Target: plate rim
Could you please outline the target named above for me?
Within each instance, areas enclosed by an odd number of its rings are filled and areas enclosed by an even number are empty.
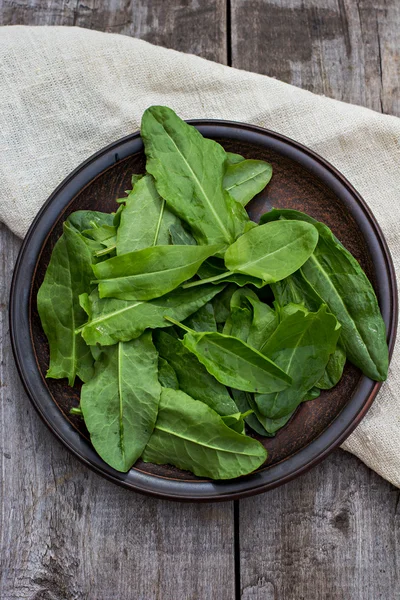
[[[189,481],[167,478],[133,469],[126,473],[119,473],[104,463],[88,441],[84,439],[65,417],[53,400],[34,359],[33,373],[26,363],[29,358],[31,369],[33,348],[29,317],[33,278],[42,249],[56,222],[76,196],[97,177],[117,163],[143,148],[139,130],[115,141],[96,152],[75,168],[55,189],[36,215],[22,243],[14,269],[10,292],[9,317],[11,344],[18,372],[28,397],[41,418],[53,433],[82,463],[107,479],[137,492],[169,500],[204,502],[233,500],[261,493],[290,481],[319,463],[351,434],[370,408],[382,384],[362,376],[351,400],[321,434],[301,450],[267,469],[237,479],[225,481]],[[255,125],[218,119],[192,119],[187,122],[197,127],[205,137],[233,139],[254,143],[268,139],[269,148],[299,163],[332,189],[353,216],[370,250],[378,282],[385,279],[388,292],[383,309],[387,333],[390,358],[396,341],[398,307],[397,286],[394,266],[386,240],[370,208],[349,181],[331,164],[311,149],[281,134]],[[45,215],[51,224],[37,237],[37,229]],[[33,242],[38,251],[29,257]],[[35,390],[44,394],[46,401],[36,394]],[[75,190],[67,202],[63,198]],[[31,355],[27,358],[27,343]],[[30,273],[27,284],[25,276]],[[32,376],[36,381],[32,387]]]

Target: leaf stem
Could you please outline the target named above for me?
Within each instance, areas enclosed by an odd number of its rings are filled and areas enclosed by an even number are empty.
[[[163,199],[162,202],[161,206],[160,213],[157,225],[153,242],[152,246],[156,246],[157,244],[159,233],[163,216],[164,212],[165,204],[165,199]]]
[[[107,247],[103,249],[96,252],[95,255],[96,257],[100,257],[113,251],[116,247],[115,243],[113,246]]]
[[[233,272],[229,271],[226,272],[216,276],[198,280],[196,281],[185,284],[182,287],[182,289],[186,289],[201,285],[207,283],[211,283],[225,278],[233,274]]]
[[[244,419],[255,412],[254,411],[253,409],[249,409],[249,410],[243,413],[241,413],[241,417]]]
[[[70,414],[73,415],[79,416],[83,417],[83,415],[82,411],[80,407],[74,407],[70,409]]]
[[[167,316],[164,315],[164,319],[168,321],[181,328],[190,333],[197,333],[192,329],[191,329],[185,325],[176,320],[171,317]]]

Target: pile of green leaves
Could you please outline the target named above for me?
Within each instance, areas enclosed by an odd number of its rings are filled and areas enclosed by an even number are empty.
[[[57,242],[36,302],[50,348],[49,378],[67,378],[72,387],[77,376],[83,381],[80,404],[73,412],[82,415],[96,450],[109,465],[120,471],[128,471],[138,458],[158,464],[168,463],[202,476],[217,479],[234,478],[251,472],[263,464],[268,456],[262,444],[247,434],[251,430],[262,436],[272,436],[285,425],[301,402],[319,397],[320,391],[334,386],[341,378],[346,358],[374,380],[386,379],[388,363],[385,329],[373,288],[358,263],[325,225],[295,210],[273,210],[265,214],[258,225],[250,220],[244,207],[269,181],[273,173],[270,164],[229,153],[177,117],[170,108],[154,106],[144,112],[141,131],[147,159],[146,174],[132,176],[132,189],[113,214],[90,211],[75,211],[64,223],[63,234]]]

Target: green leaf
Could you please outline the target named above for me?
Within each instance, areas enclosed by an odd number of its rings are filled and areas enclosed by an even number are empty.
[[[182,469],[189,470],[198,476],[214,479],[229,479],[248,474],[262,465],[267,457],[267,452],[259,442],[249,437],[239,434],[227,426],[219,415],[203,403],[195,400],[181,391],[162,389],[159,412],[155,428],[142,456],[143,461],[158,464],[171,464]]]
[[[102,258],[107,255],[115,255],[116,243],[116,233],[117,229],[114,225],[112,226],[107,225],[103,225],[95,229],[86,231],[85,234],[90,235],[92,239],[100,244],[100,246],[94,253],[95,258],[94,263],[101,262]]]
[[[242,155],[230,152],[226,152],[226,161],[227,165],[233,165],[241,162],[245,160],[243,156]]]
[[[288,317],[300,311],[307,315],[310,312],[317,312],[320,307],[315,311],[309,311],[304,304],[290,303],[282,307],[274,301],[274,305],[279,318],[279,322],[281,322]]]
[[[117,255],[125,254],[130,252],[157,245],[168,245],[170,241],[169,228],[180,220],[165,207],[165,202],[158,194],[151,175],[146,175],[137,182],[132,191],[126,199],[126,207],[122,214],[117,236]]]
[[[214,332],[196,332],[184,327],[187,331],[183,339],[184,346],[197,357],[211,375],[224,385],[246,391],[264,393],[286,389],[293,381],[286,373],[265,356],[238,339],[233,337]],[[182,324],[175,322],[181,328]],[[171,319],[166,317],[167,321]]]
[[[132,174],[131,178],[131,182],[132,188],[146,175],[142,174]]]
[[[102,242],[104,244],[110,240],[115,241],[117,229],[114,225],[105,224],[83,231],[84,235],[96,241]]]
[[[123,211],[126,209],[125,204],[121,204],[113,215],[113,224],[117,229],[120,225],[120,223]]]
[[[231,428],[240,433],[244,433],[244,420],[240,412],[224,416],[227,411],[236,409],[235,403],[231,399],[227,389],[211,376],[194,355],[184,348],[179,339],[163,331],[158,331],[156,335],[157,345],[159,352],[168,356],[180,374],[182,382],[181,389],[194,398],[204,402],[223,417],[224,422]],[[212,303],[207,303],[183,323],[192,328],[196,331],[216,331],[216,325]],[[180,388],[175,372],[166,360],[159,358],[159,378],[163,386],[175,389]],[[171,369],[175,379],[170,378],[172,385],[167,385],[168,369]]]
[[[203,402],[209,406],[220,415],[229,415],[237,412],[236,406],[225,386],[218,382],[189,350],[185,348],[181,341],[161,330],[155,331],[155,343],[158,351],[161,357],[168,361],[174,370],[176,374],[180,389],[195,399]]]
[[[99,358],[102,351],[102,349],[100,345],[96,344],[96,345],[89,346],[92,356],[95,361]],[[94,370],[93,373],[94,375]]]
[[[99,294],[101,298],[110,297],[127,300],[149,300],[166,294],[194,275],[201,264],[207,257],[219,250],[220,246],[156,246],[120,255],[93,266],[93,270],[99,285]]]
[[[91,231],[97,228],[100,228],[104,225],[113,226],[113,214],[98,211],[86,210],[79,210],[70,214],[67,221],[79,232],[87,236],[87,231]]]
[[[291,307],[295,307],[294,310],[298,310],[299,306],[314,312],[318,311],[323,302],[322,298],[317,294],[300,269],[289,277],[281,281],[271,285],[276,300],[281,306],[283,311],[287,314]],[[323,375],[318,385],[323,389],[329,389],[335,386],[341,379],[346,360],[346,355],[344,349],[340,346],[340,338],[335,352],[330,357]]]
[[[231,304],[231,312],[225,324],[222,332],[223,334],[235,337],[245,342],[247,342],[252,322],[253,316],[251,310],[247,307],[234,306],[233,308]]]
[[[323,305],[317,313],[310,313],[300,310],[286,317],[278,326],[263,348],[263,353],[289,374],[292,379],[292,385],[279,393],[269,394],[257,394],[255,398],[259,411],[265,416],[271,419],[278,419],[287,415],[293,411],[303,399],[305,395],[319,380],[322,376],[330,356],[335,350],[340,333],[340,327],[335,317],[329,313],[326,305]]]
[[[304,304],[309,311],[316,312],[324,302],[305,277],[301,269],[300,269],[279,282],[271,283],[270,286],[273,292],[275,299],[282,307],[290,303],[300,304]]]
[[[319,240],[312,257],[302,266],[302,272],[313,287],[342,325],[341,341],[348,359],[362,370],[365,375],[377,381],[386,380],[388,365],[388,350],[386,340],[386,331],[374,290],[367,277],[357,261],[343,246],[327,226],[298,211],[288,210],[275,210],[263,216],[262,220],[281,218],[297,219],[310,222],[319,230]]]
[[[224,333],[238,337],[260,352],[263,352],[263,347],[267,342],[269,338],[278,325],[279,319],[275,311],[269,306],[260,300],[254,292],[247,288],[242,288],[234,293],[230,301],[231,314],[226,323],[226,330]]]
[[[197,331],[217,331],[217,327],[214,313],[214,309],[212,303],[208,302],[197,311],[187,318],[183,323],[188,327]]]
[[[82,234],[84,240],[91,252],[92,256],[92,261],[95,263],[102,259],[101,256],[110,252],[105,250],[105,246],[109,245],[114,245],[110,250],[111,252],[115,249],[115,235],[114,218],[113,214],[105,213],[99,211],[82,210],[73,212],[66,221],[71,225],[73,229]]]
[[[253,228],[242,236],[228,248],[225,254],[225,265],[230,272],[239,272],[248,274],[261,279],[266,283],[274,282],[286,277],[301,267],[313,252],[318,240],[318,233],[315,227],[307,223],[301,223],[297,221],[277,221]]]
[[[75,333],[76,328],[83,324],[85,320],[85,313],[79,303],[79,295],[90,288],[90,281],[92,277],[92,254],[83,237],[69,222],[65,222],[63,228],[64,232],[55,245],[43,282],[38,292],[37,301],[38,310],[43,328],[48,340],[50,349],[50,364],[46,376],[52,378],[68,378],[69,385],[74,385],[76,375],[85,382],[91,377],[93,369],[93,361],[91,353],[81,336]]]
[[[175,372],[171,365],[163,358],[159,355],[158,366],[158,376],[160,384],[164,387],[174,389],[179,389],[179,383]]]
[[[278,419],[270,419],[261,414],[255,401],[253,394],[249,394],[248,392],[242,392],[238,390],[232,390],[236,404],[242,412],[246,411],[250,409],[254,412],[245,418],[246,423],[257,433],[265,437],[273,437],[279,429],[285,426],[292,416],[294,411],[282,418]]]
[[[170,108],[159,106],[152,106],[143,113],[141,132],[145,147],[147,171],[154,176],[158,192],[166,201],[171,210],[189,225],[194,236],[199,244],[217,244],[228,247],[243,231],[244,225],[249,220],[245,209],[229,195],[223,188],[226,154],[223,148],[215,141],[203,138],[198,130],[184,122]]]
[[[176,218],[177,222],[174,223],[169,227],[169,231],[172,244],[177,245],[196,245],[196,240],[184,225],[180,219]]]
[[[258,408],[255,402],[254,403],[255,405],[254,412],[259,422],[267,433],[269,437],[273,436],[289,422],[295,411],[293,411],[284,416],[280,418],[271,419],[265,416],[258,410],[256,410],[256,406]]]
[[[261,424],[257,417],[253,408],[250,402],[254,403],[251,398],[251,394],[250,393],[239,390],[232,389],[232,394],[238,409],[243,413],[253,410],[253,412],[245,417],[244,419],[247,425],[257,433],[263,436],[269,437],[270,435]],[[257,406],[255,407],[257,411],[258,412]]]
[[[330,357],[323,375],[320,380],[316,383],[316,387],[325,390],[333,388],[340,380],[342,376],[344,367],[346,362],[346,354],[344,350],[340,344],[340,338],[335,351]]]
[[[240,434],[245,434],[245,422],[243,416],[240,412],[231,415],[223,416],[222,419],[225,424],[226,425],[235,431]]]
[[[92,318],[92,304],[89,295],[86,291],[78,296],[79,305],[90,319]]]
[[[244,206],[257,194],[262,191],[269,182],[272,176],[272,166],[265,161],[248,159],[250,160],[243,160],[234,164],[229,164],[226,168],[223,183],[224,187],[237,202]]]
[[[322,390],[315,386],[309,390],[306,394],[303,399],[303,402],[313,400],[319,397]],[[330,358],[333,356],[332,354]]]
[[[197,273],[197,275],[203,280],[189,283],[184,287],[193,287],[204,284],[209,282],[217,284],[221,282],[221,281],[233,283],[241,287],[251,284],[258,288],[262,288],[265,284],[263,280],[246,274],[232,273],[227,272],[223,260],[216,257],[211,257],[202,264]]]
[[[88,299],[90,306],[89,321],[82,329],[82,335],[88,345],[93,345],[97,343],[105,346],[114,344],[119,341],[128,341],[140,336],[146,328],[152,328],[167,327],[171,325],[164,319],[165,315],[178,319],[185,319],[210,300],[223,289],[223,286],[217,287],[210,284],[199,289],[187,290],[176,290],[160,298],[148,302],[138,301],[127,301],[115,299],[100,299],[97,290],[93,291]]]
[[[225,323],[230,313],[230,301],[233,294],[237,288],[235,285],[231,284],[224,287],[222,291],[214,297],[212,303],[214,310],[214,314],[217,325]]]
[[[158,380],[158,355],[151,339],[151,332],[146,332],[138,339],[125,343],[120,343],[103,350],[95,366],[95,375],[90,381],[82,386],[81,395],[81,406],[86,426],[89,432],[93,446],[104,461],[115,469],[124,472],[128,471],[141,455],[152,433],[156,421],[161,390],[161,386]]]

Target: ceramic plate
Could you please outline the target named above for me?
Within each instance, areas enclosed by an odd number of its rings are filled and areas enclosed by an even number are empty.
[[[115,200],[124,195],[124,190],[129,189],[131,174],[144,172],[145,160],[140,134],[136,133],[114,143],[94,155],[74,171],[54,192],[38,214],[23,243],[15,270],[11,294],[11,334],[16,363],[28,395],[42,418],[64,445],[89,467],[105,477],[130,489],[169,499],[202,501],[229,500],[265,491],[296,477],[324,458],[349,435],[369,409],[381,385],[367,378],[355,367],[348,363],[341,381],[334,389],[322,392],[318,399],[301,404],[291,421],[273,438],[260,438],[269,453],[268,461],[260,470],[248,476],[225,482],[203,480],[173,467],[148,464],[139,461],[127,474],[119,473],[103,462],[93,449],[81,419],[69,415],[70,407],[78,405],[80,386],[70,388],[65,380],[44,379],[49,360],[49,348],[37,313],[36,296],[41,284],[55,243],[62,231],[62,223],[72,211],[87,209],[111,212],[117,209]],[[266,189],[252,200],[247,208],[253,221],[272,207],[292,208],[306,212],[326,224],[359,261],[375,288],[387,330],[390,352],[394,346],[397,318],[397,299],[394,269],[386,243],[373,215],[357,192],[341,174],[319,156],[297,143],[276,133],[249,125],[220,121],[191,121],[204,136],[220,141],[226,150],[242,154],[247,158],[262,159],[272,163],[274,176]]]

